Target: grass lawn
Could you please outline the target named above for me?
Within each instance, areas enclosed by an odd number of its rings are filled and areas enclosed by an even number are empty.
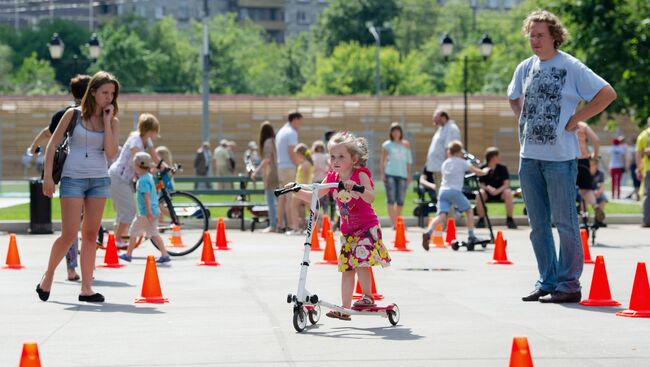
[[[0,220],[29,220],[29,204],[22,204],[6,208],[0,208]],[[639,202],[631,202],[629,203],[609,203],[604,211],[608,214],[641,214],[641,206]],[[382,182],[376,183],[376,196],[374,208],[379,217],[388,217],[387,213],[385,191]],[[417,196],[413,189],[408,189],[403,212],[403,216],[412,216],[414,206],[413,202]],[[491,217],[505,217],[505,206],[500,203],[488,203],[488,210]],[[209,195],[201,195],[200,200],[205,203],[212,202],[228,202],[235,201],[233,197]],[[60,207],[59,198],[52,199],[52,220],[60,220]],[[112,207],[112,204],[109,198],[104,213],[104,218],[110,219],[115,217],[115,213]],[[213,218],[226,216],[227,208],[210,208],[211,214]],[[523,215],[523,204],[515,204],[514,215],[519,216]],[[252,202],[265,202],[265,198],[260,195],[251,197]],[[189,183],[184,185],[178,185],[178,189],[188,188],[192,185]]]

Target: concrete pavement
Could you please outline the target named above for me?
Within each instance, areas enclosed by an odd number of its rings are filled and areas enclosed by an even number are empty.
[[[614,316],[615,312],[628,307],[637,262],[650,260],[648,231],[635,225],[612,225],[598,231],[597,245],[591,248],[592,257],[604,254],[613,296],[623,307],[592,307],[521,302],[520,298],[531,290],[538,271],[528,238],[528,227],[504,231],[512,266],[485,264],[492,256],[492,245],[485,251],[434,249],[426,253],[420,246],[420,228],[407,231],[411,253],[391,252],[393,267],[375,271],[378,291],[386,296],[384,303],[398,303],[402,317],[397,328],[381,317],[355,317],[349,322],[322,317],[318,324],[299,334],[293,330],[291,305],[286,303],[286,293],[296,293],[303,238],[228,230],[232,251],[216,251],[219,267],[198,267],[200,250],[158,268],[163,294],[171,303],[137,305],[132,301],[140,295],[146,255],[158,253],[150,244],[136,249],[134,262],[121,269],[96,269],[94,288],[106,296],[106,304],[78,303],[79,283],[65,281],[64,264],[58,269],[49,302],[40,302],[34,289],[44,270],[54,235],[17,236],[23,270],[0,270],[0,366],[18,366],[23,341],[38,341],[42,366],[56,366],[354,366],[507,366],[513,336],[527,336],[535,366],[650,366],[650,319],[633,319]],[[313,252],[307,288],[329,302],[340,303],[340,276],[335,266],[315,265],[323,253]],[[588,296],[594,265],[585,265],[583,276],[583,299]],[[0,253],[4,262],[9,237],[4,233],[0,237]],[[392,248],[393,230],[387,229],[383,232],[388,246]],[[102,262],[104,251],[98,251],[97,264]],[[466,237],[465,228],[459,228],[459,238]]]

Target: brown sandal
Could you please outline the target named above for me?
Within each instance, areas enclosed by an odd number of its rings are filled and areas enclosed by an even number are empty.
[[[367,295],[363,295],[363,297],[356,301],[353,305],[355,307],[373,307],[376,305],[373,298],[372,297]]]
[[[350,315],[341,313],[337,311],[330,311],[326,313],[326,316],[332,318],[336,318],[345,321],[350,321],[351,319]]]

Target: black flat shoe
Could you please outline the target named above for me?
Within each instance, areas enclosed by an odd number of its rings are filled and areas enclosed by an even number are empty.
[[[544,296],[539,298],[539,302],[544,303],[576,303],[580,302],[581,298],[581,292],[579,291],[571,293],[559,292],[553,292],[552,294]]]
[[[105,301],[105,300],[104,296],[99,293],[94,293],[96,294],[88,295],[79,295],[78,300],[84,302],[91,302],[100,303]]]
[[[551,293],[540,289],[535,289],[535,290],[528,295],[529,296],[522,297],[522,301],[527,302],[533,302],[537,301],[542,297],[550,294]]]
[[[46,301],[49,299],[50,293],[49,291],[44,291],[40,286],[40,282],[38,285],[37,283],[36,291],[38,294],[40,300],[45,302]]]

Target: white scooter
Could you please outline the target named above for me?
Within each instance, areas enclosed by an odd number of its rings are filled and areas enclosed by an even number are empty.
[[[312,195],[309,218],[304,245],[304,251],[297,293],[287,295],[287,303],[293,303],[293,326],[297,332],[301,332],[307,327],[307,316],[312,325],[316,324],[320,319],[321,313],[321,306],[349,315],[363,315],[387,317],[391,325],[396,326],[400,317],[400,312],[398,307],[395,303],[384,306],[358,307],[346,308],[335,305],[319,299],[318,295],[310,293],[306,288],[306,281],[308,268],[310,264],[311,237],[314,223],[318,220],[319,214],[318,206],[319,206],[318,190],[325,189],[338,188],[339,191],[344,189],[343,182],[335,183],[320,184],[316,183],[312,184],[297,184],[292,187],[279,189],[275,190],[275,195],[278,196],[292,192],[296,192],[301,189],[312,190]],[[365,189],[363,186],[354,185],[353,191],[363,193]]]

